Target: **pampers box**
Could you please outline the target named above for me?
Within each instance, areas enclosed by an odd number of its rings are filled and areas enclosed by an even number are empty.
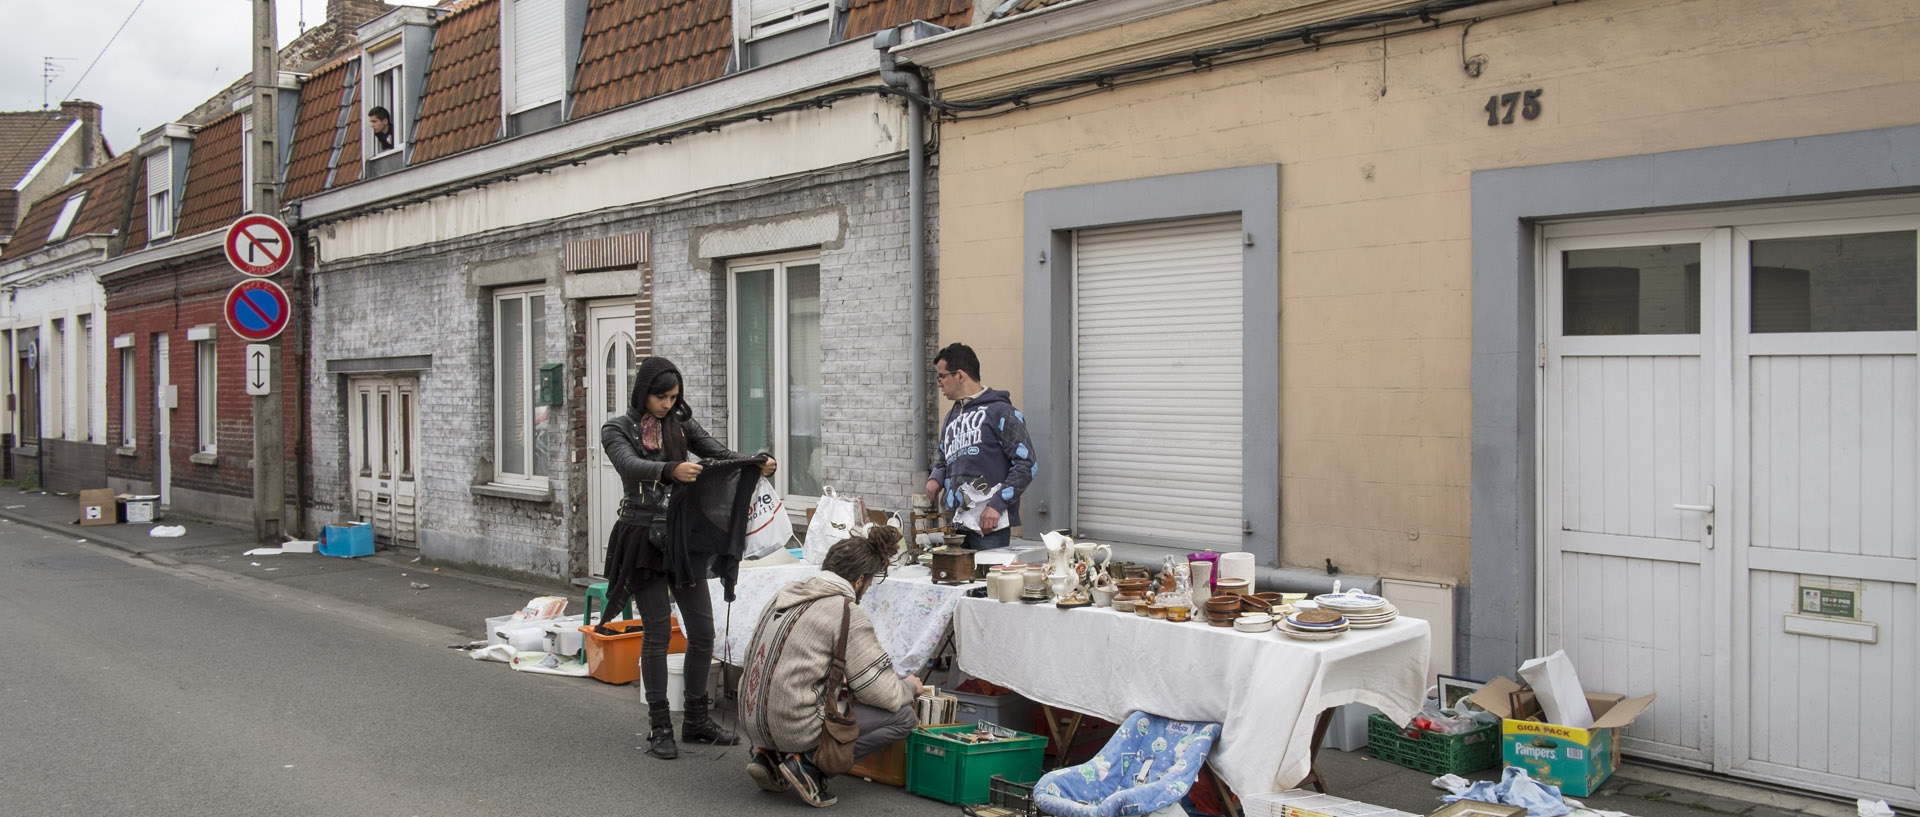
[[[1585,697],[1594,717],[1594,725],[1585,729],[1545,723],[1533,693],[1508,678],[1497,678],[1467,699],[1502,718],[1503,756],[1504,764],[1523,768],[1536,780],[1556,786],[1567,796],[1590,796],[1613,772],[1619,762],[1620,734],[1654,701],[1656,694],[1630,699],[1614,693],[1586,692]]]

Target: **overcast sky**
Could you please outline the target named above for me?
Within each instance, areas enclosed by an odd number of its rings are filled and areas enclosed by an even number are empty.
[[[248,42],[252,31],[251,0],[129,0],[0,0],[0,111],[39,110],[42,106],[42,57],[65,57],[46,92],[47,104],[56,108],[63,97],[101,103],[105,135],[116,156],[136,144],[140,133],[184,115],[224,87],[250,73]],[[323,21],[327,0],[277,0],[278,36],[283,45],[299,34],[302,14],[310,27]],[[432,0],[387,0],[395,5],[433,5]],[[111,45],[107,44],[121,21],[128,23]]]

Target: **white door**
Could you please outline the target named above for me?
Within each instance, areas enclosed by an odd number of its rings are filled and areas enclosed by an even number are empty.
[[[589,535],[587,572],[602,576],[610,533],[617,516],[622,492],[621,478],[610,465],[599,443],[599,428],[609,418],[625,412],[629,401],[635,362],[634,322],[635,314],[632,301],[589,304],[590,323],[592,327],[588,379],[588,441],[589,483],[592,487],[589,502]]]
[[[1719,315],[1709,308],[1718,288],[1699,273],[1722,249],[1705,230],[1549,240],[1544,260],[1547,293],[1544,397],[1543,529],[1547,531],[1541,599],[1543,650],[1565,649],[1588,688],[1634,694],[1659,693],[1658,704],[1636,722],[1623,746],[1670,761],[1701,766],[1710,764],[1715,722],[1713,665],[1705,657],[1716,654],[1715,614],[1726,602],[1713,578],[1716,534],[1706,514],[1687,509],[1711,505],[1716,430],[1712,376],[1718,351],[1712,339]]]
[[[353,476],[353,511],[355,518],[373,524],[376,540],[391,545],[418,547],[419,422],[417,378],[366,377],[349,379],[349,428],[350,466]]]
[[[155,333],[154,337],[154,378],[155,388],[153,413],[155,433],[156,490],[161,506],[171,506],[170,478],[171,474],[170,425],[171,409],[175,407],[176,396],[169,377],[169,336],[164,333]]]
[[[1920,678],[1920,610],[1916,610],[1916,456],[1920,414],[1920,380],[1916,376],[1916,258],[1920,256],[1920,215],[1748,226],[1734,231],[1736,435],[1751,443],[1739,451],[1737,491],[1731,499],[1736,531],[1732,608],[1736,610],[1733,769],[1736,773],[1913,807],[1920,804],[1920,752],[1916,752],[1916,678]],[[1823,613],[1821,596],[1835,597]]]
[[[1565,648],[1589,689],[1661,696],[1622,741],[1628,753],[1839,794],[1920,806],[1920,695],[1920,604],[1916,600],[1920,451],[1920,293],[1920,207],[1910,200],[1549,226],[1543,252],[1541,652]]]

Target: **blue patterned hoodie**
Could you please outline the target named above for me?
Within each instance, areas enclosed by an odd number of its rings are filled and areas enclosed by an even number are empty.
[[[1031,483],[1037,467],[1023,414],[1014,408],[1006,391],[989,389],[976,398],[955,404],[944,420],[936,466],[930,476],[940,487],[940,501],[943,508],[953,512],[965,507],[966,499],[960,487],[976,478],[984,480],[984,488],[997,484],[1004,486],[999,493],[989,498],[990,505],[1008,516],[1010,525],[1020,525],[1019,497]]]

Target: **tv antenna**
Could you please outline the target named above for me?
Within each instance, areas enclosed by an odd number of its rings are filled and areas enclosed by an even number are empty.
[[[50,109],[50,102],[47,92],[52,85],[56,76],[65,73],[66,69],[58,63],[63,62],[73,61],[77,58],[45,56],[43,60],[43,110]]]

